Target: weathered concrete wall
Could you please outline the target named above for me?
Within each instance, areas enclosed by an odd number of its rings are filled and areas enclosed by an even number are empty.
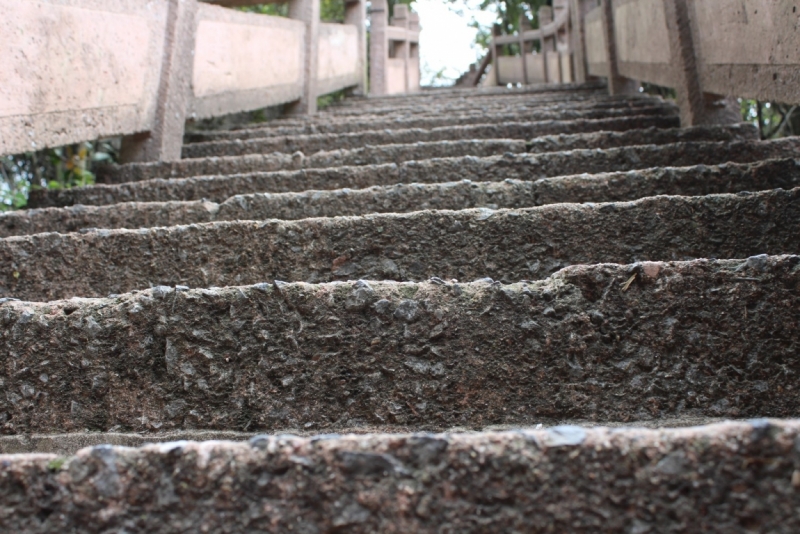
[[[792,0],[716,0],[712,2],[695,1],[689,3],[696,52],[701,84],[705,92],[800,104],[800,4]]]
[[[357,85],[361,82],[361,74],[359,70],[359,38],[358,29],[353,25],[332,24],[320,23],[319,30],[317,77],[317,90],[319,94],[326,94],[340,89]]]
[[[305,81],[304,68],[304,50],[305,26],[302,22],[279,17],[270,17],[245,13],[210,5],[200,5],[194,66],[193,85],[194,98],[190,115],[196,118],[204,118],[290,102],[301,97]]]
[[[670,45],[670,37],[668,31],[663,0],[613,0],[617,61],[620,74],[635,80],[644,80],[664,86],[673,85],[672,60]]]
[[[145,131],[151,128],[155,119],[156,102],[166,33],[167,2],[151,0],[41,0],[37,2],[0,0],[3,15],[0,22],[0,154],[17,153],[107,136]]]

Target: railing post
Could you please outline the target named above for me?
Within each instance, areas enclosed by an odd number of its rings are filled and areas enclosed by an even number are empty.
[[[549,55],[551,51],[550,39],[542,35],[541,44],[544,78],[545,83],[549,83],[552,81],[549,69]],[[542,6],[538,12],[540,30],[553,21],[553,11],[551,6]],[[555,51],[555,45],[551,48]]]
[[[405,38],[399,46],[396,41],[394,47],[395,57],[403,59],[404,71],[404,92],[408,93],[410,89],[409,62],[410,56],[410,43],[408,34],[409,24],[409,11],[407,5],[399,4],[394,6],[394,16],[392,17],[391,26],[406,29]]]
[[[519,42],[520,54],[522,65],[523,83],[526,85],[530,83],[528,74],[526,54],[526,46],[523,34],[527,30],[531,29],[530,24],[527,18],[524,14],[520,14],[518,23],[519,29]]]
[[[413,69],[416,69],[416,74],[413,78],[413,80],[421,81],[421,66],[419,58],[419,41],[415,43],[411,41],[409,35],[409,41],[408,45],[409,49],[409,66],[407,72]],[[418,13],[412,12],[409,15],[409,19],[408,28],[410,32],[419,32],[421,28],[420,23],[420,18]],[[412,92],[417,92],[420,87],[420,83],[415,83],[414,87],[410,87]]]
[[[686,0],[664,0],[665,13],[670,40],[670,48],[677,101],[680,111],[682,126],[688,126],[706,124],[729,124],[742,121],[736,102],[722,96],[703,93],[700,80],[689,15],[689,9]]]
[[[304,85],[303,94],[299,100],[290,105],[288,111],[293,114],[315,114],[317,110],[317,90],[316,86],[318,59],[318,43],[320,16],[320,0],[290,0],[289,7],[289,18],[302,21],[306,24],[304,60]]]
[[[492,79],[487,85],[490,86],[492,85],[496,86],[501,85],[499,73],[499,58],[501,54],[499,52],[499,45],[496,44],[496,38],[501,34],[502,30],[499,24],[494,24],[492,27],[492,36],[490,54],[491,54],[492,68],[490,72]]]
[[[385,95],[387,90],[386,70],[389,51],[388,46],[387,25],[388,27],[388,5],[387,0],[372,0],[370,14],[370,94],[379,95]]]
[[[569,31],[570,29],[568,23],[561,32],[558,28],[554,37],[554,43],[558,58],[558,69],[559,83],[565,83],[566,76],[564,72],[563,58],[569,55],[570,43]],[[559,16],[566,11],[568,15],[569,7],[569,0],[553,0],[554,20],[558,20]]]
[[[197,25],[198,0],[169,0],[165,43],[155,116],[154,126],[149,132],[123,137],[119,160],[124,163],[137,162],[176,161],[181,159],[181,155],[187,110],[190,104],[194,54]]]
[[[363,95],[367,93],[368,82],[367,75],[367,66],[368,62],[367,51],[366,10],[366,0],[347,0],[345,3],[345,24],[356,26],[358,33],[359,83],[355,91]]]
[[[597,5],[597,0],[570,0],[570,19],[571,31],[570,35],[573,54],[573,65],[576,83],[584,83],[590,79],[588,68],[586,49],[585,30],[585,15]]]
[[[638,92],[639,84],[635,81],[625,77],[619,73],[616,45],[614,21],[614,12],[612,0],[601,0],[603,9],[602,14],[608,61],[608,71],[609,69],[608,84],[609,94],[613,95],[624,94],[633,94]]]

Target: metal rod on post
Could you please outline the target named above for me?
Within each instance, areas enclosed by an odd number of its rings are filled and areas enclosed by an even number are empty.
[[[154,125],[149,132],[123,137],[119,160],[124,163],[141,162],[176,161],[181,159],[181,155],[187,110],[191,100],[191,85],[196,34],[198,5],[196,0],[169,0],[168,8],[167,29]]]
[[[304,84],[303,93],[300,99],[292,104],[287,111],[293,114],[315,114],[317,110],[317,90],[316,83],[317,79],[319,26],[320,18],[320,0],[291,0],[289,4],[289,18],[302,21],[306,24],[304,50]]]

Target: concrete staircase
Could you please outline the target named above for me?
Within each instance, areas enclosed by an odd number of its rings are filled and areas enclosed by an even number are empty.
[[[798,364],[800,286],[800,139],[761,141],[750,125],[680,128],[676,107],[652,96],[610,97],[596,84],[506,90],[441,90],[410,96],[350,99],[312,118],[287,118],[237,130],[190,133],[180,161],[107,167],[98,186],[34,193],[30,210],[0,215],[0,315],[3,358],[0,385],[0,523],[10,532],[418,532],[796,532],[800,527],[800,444]]]

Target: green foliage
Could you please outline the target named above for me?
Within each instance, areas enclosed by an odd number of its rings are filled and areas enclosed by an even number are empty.
[[[320,19],[325,22],[344,22],[344,0],[321,0],[320,13]],[[247,12],[286,17],[288,16],[288,3],[278,3],[276,4],[260,4],[252,6],[240,7],[239,10]]]
[[[762,139],[769,139],[800,134],[800,112],[797,105],[793,106],[774,102],[764,102],[748,99],[739,99],[743,119],[754,124],[759,130]]]
[[[320,13],[320,19],[324,22],[344,22],[345,9],[344,8],[344,0],[321,0]],[[288,16],[288,3],[278,3],[276,4],[260,4],[244,7],[237,8],[242,11],[284,17]],[[394,5],[399,4],[411,5],[415,0],[388,0],[390,16],[393,15]]]
[[[341,101],[345,98],[347,93],[345,89],[342,89],[326,95],[320,96],[317,100],[317,106],[319,110],[324,109],[336,103]]]
[[[496,24],[500,26],[502,34],[510,35],[519,31],[520,16],[527,19],[533,29],[538,29],[540,25],[538,14],[539,8],[548,5],[552,5],[552,0],[479,0],[477,7],[484,11],[494,8],[497,16]],[[492,28],[483,26],[478,21],[473,19],[469,25],[477,30],[476,42],[481,49],[488,50],[491,42]],[[463,13],[461,7],[470,0],[446,0],[451,4],[451,8],[458,13]],[[510,49],[507,53],[513,53]]]
[[[67,461],[67,458],[59,457],[48,462],[47,467],[49,471],[54,472],[59,471],[64,465]]]
[[[29,190],[37,188],[62,189],[95,184],[95,177],[91,169],[94,163],[116,160],[117,151],[111,142],[104,141],[81,143],[69,146],[10,156],[0,157],[0,174],[2,178],[0,185],[0,211],[26,207]]]

